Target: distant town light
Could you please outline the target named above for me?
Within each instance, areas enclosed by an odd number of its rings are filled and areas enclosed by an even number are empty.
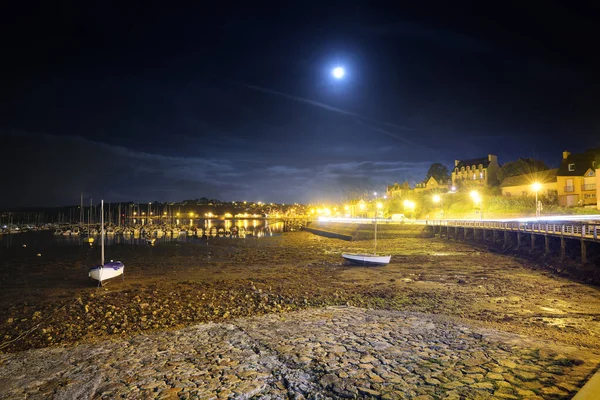
[[[433,202],[435,203],[439,203],[441,201],[441,197],[438,195],[434,195],[433,198]]]

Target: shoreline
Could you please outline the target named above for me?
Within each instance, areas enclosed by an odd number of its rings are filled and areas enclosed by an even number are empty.
[[[7,258],[7,270],[3,271],[0,311],[5,317],[0,323],[0,352],[10,352],[73,343],[83,343],[96,338],[113,337],[127,338],[138,333],[177,329],[202,322],[225,322],[234,318],[295,311],[309,308],[339,305],[440,314],[496,329],[600,350],[600,305],[598,288],[567,280],[539,267],[527,260],[481,251],[468,245],[421,238],[420,227],[393,227],[402,230],[398,239],[378,239],[379,249],[392,253],[392,262],[386,267],[348,267],[342,265],[340,252],[368,250],[370,241],[347,242],[315,236],[305,232],[290,233],[282,236],[237,242],[216,240],[209,247],[187,244],[167,244],[155,247],[143,246],[111,246],[112,257],[126,263],[125,281],[110,282],[103,288],[90,287],[84,272],[88,261],[94,258],[96,249],[60,249],[39,259],[16,253]],[[38,327],[22,339],[6,344],[34,327]]]

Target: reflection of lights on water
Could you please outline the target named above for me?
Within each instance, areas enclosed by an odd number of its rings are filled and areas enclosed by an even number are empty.
[[[176,224],[179,225],[180,224],[180,220],[178,219],[176,219]]]
[[[246,228],[247,230],[249,223],[248,225],[248,220],[244,220],[243,223],[244,228]]]
[[[225,220],[225,230],[230,230],[232,225],[232,221],[230,220]]]
[[[258,221],[257,220],[253,220],[253,227],[256,228],[258,224]]]

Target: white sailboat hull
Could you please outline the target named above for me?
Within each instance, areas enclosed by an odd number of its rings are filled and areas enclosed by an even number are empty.
[[[381,266],[389,264],[391,259],[391,255],[380,256],[376,255],[364,254],[359,254],[343,253],[342,256],[345,260],[355,265],[374,266]]]
[[[97,281],[101,282],[123,275],[124,271],[124,265],[120,262],[113,262],[100,266],[94,267],[89,270],[89,277]]]

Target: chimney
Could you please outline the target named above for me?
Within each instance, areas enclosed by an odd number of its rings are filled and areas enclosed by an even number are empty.
[[[563,154],[563,160],[565,160],[569,157],[571,153],[565,150],[562,154]]]
[[[455,160],[455,167],[459,164],[460,160]]]

